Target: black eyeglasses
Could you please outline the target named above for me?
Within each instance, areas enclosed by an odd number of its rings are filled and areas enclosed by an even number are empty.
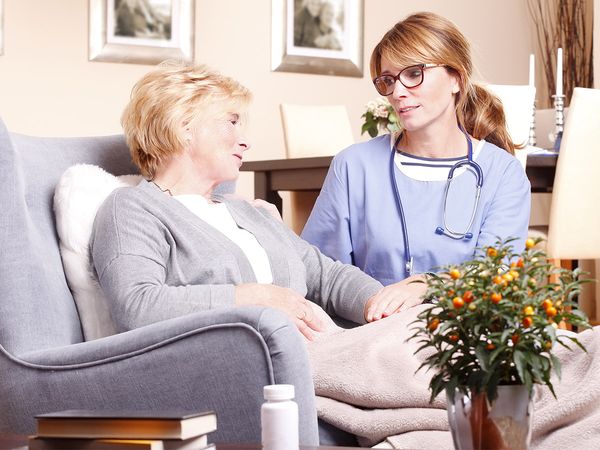
[[[409,66],[400,71],[396,76],[387,74],[379,76],[373,79],[374,86],[379,94],[383,96],[389,95],[393,93],[396,81],[400,81],[402,85],[408,88],[413,88],[418,86],[423,83],[424,77],[424,69],[442,66],[442,64],[416,64],[418,65]]]

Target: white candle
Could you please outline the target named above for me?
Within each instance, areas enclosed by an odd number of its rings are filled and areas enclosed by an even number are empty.
[[[534,88],[535,84],[535,59],[534,54],[530,54],[529,63],[529,86]]]
[[[563,49],[558,47],[557,58],[557,63],[556,68],[557,66],[556,81],[556,95],[560,97],[563,93],[563,56],[562,58]]]

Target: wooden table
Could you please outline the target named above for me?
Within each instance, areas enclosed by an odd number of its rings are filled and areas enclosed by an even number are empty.
[[[0,433],[0,450],[9,450],[26,448],[27,444],[27,437],[23,435]],[[216,444],[216,450],[259,450],[263,447],[259,444]],[[356,449],[356,447],[340,447],[322,446],[314,447],[300,446],[300,450],[331,450]]]
[[[244,162],[241,168],[242,171],[254,172],[254,183],[255,191],[254,196],[265,200],[276,205],[281,214],[282,211],[282,200],[277,191],[320,191],[333,156],[327,156],[319,157],[284,159]],[[554,176],[558,155],[528,155],[526,172],[531,184],[531,192],[551,192],[554,180]]]

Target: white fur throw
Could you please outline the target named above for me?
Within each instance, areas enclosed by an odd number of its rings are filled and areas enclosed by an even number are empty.
[[[67,169],[56,186],[54,198],[54,205],[60,250],[67,282],[73,294],[81,321],[85,340],[91,340],[110,335],[117,331],[110,314],[109,306],[100,288],[91,265],[89,243],[96,214],[101,204],[112,191],[119,187],[137,185],[142,177],[138,175],[113,176],[96,165],[78,164]]]

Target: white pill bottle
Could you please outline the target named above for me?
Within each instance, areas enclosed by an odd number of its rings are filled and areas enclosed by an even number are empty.
[[[298,428],[299,420],[297,403],[293,400],[295,396],[294,385],[282,384],[277,385],[270,385],[264,386],[263,394],[266,401],[261,408],[262,445],[264,450],[295,450],[299,448],[299,432]]]

